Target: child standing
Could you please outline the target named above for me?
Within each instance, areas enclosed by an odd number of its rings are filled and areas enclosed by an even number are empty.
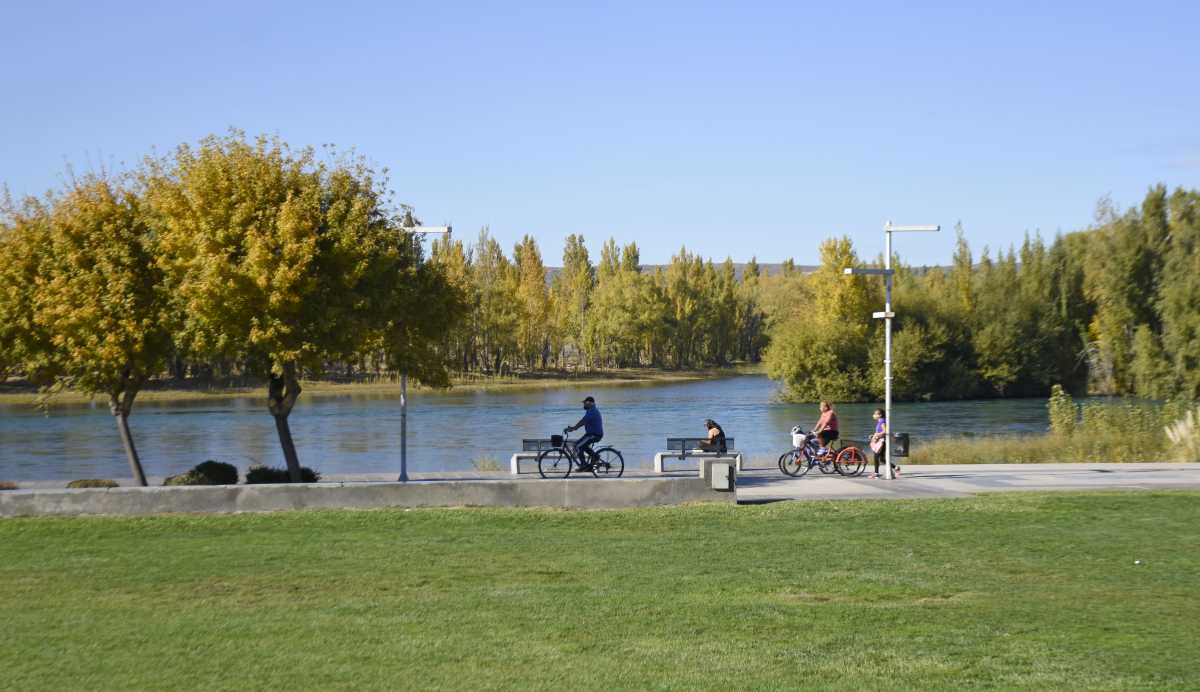
[[[876,408],[872,415],[875,422],[875,429],[870,440],[870,447],[874,455],[874,471],[869,479],[878,479],[879,467],[885,456],[885,449],[887,444],[888,428],[887,421],[883,409]],[[892,468],[894,475],[898,476],[900,472],[900,467],[893,463]]]

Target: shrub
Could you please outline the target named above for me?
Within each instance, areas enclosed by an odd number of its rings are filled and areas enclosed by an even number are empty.
[[[186,473],[168,477],[163,484],[167,486],[218,485],[236,485],[238,481],[238,471],[233,465],[212,460],[208,460],[198,465]]]
[[[285,483],[291,482],[290,475],[286,468],[265,467],[267,466],[251,466],[246,474],[246,484],[262,484]],[[319,473],[307,467],[301,467],[301,482],[308,483],[318,482],[321,477]]]
[[[181,474],[166,477],[163,483],[164,486],[181,486],[208,485],[207,481],[193,469]]]
[[[472,461],[472,465],[476,471],[485,472],[500,471],[501,467],[498,461],[491,457],[481,457]]]
[[[19,488],[16,483],[8,481],[0,481],[0,491],[5,490],[15,490]]]
[[[238,483],[239,476],[237,468],[231,464],[221,462],[213,460],[208,460],[194,467],[193,471],[197,472],[210,480],[213,485],[234,485]]]
[[[1166,427],[1165,431],[1173,446],[1174,456],[1177,460],[1191,462],[1200,461],[1200,406],[1196,410],[1187,411],[1183,416]]]
[[[1070,435],[1074,432],[1076,425],[1077,412],[1072,397],[1061,386],[1056,384],[1052,388],[1048,403],[1048,407],[1051,432],[1057,435]]]
[[[108,479],[80,479],[69,482],[66,487],[71,489],[88,488],[111,488],[120,487],[116,481]]]

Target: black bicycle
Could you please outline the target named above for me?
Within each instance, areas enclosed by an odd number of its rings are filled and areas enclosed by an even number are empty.
[[[623,474],[624,462],[621,452],[610,446],[594,449],[594,459],[582,459],[583,455],[577,446],[578,440],[571,440],[565,434],[569,431],[564,430],[564,435],[551,435],[551,447],[541,452],[537,458],[539,473],[542,478],[560,479],[569,477],[573,471],[591,473],[598,478],[617,478]]]

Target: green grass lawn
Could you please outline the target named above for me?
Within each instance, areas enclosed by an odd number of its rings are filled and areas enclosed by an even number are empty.
[[[220,516],[12,519],[0,521],[0,688],[16,690],[217,689],[580,688],[867,689],[992,688],[1193,689],[1200,687],[1200,492],[1087,494],[1012,494],[948,500],[783,503],[745,507],[718,505],[598,512],[495,510],[332,511]]]

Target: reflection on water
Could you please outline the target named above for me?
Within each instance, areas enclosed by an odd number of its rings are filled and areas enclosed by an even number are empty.
[[[410,471],[470,470],[474,460],[491,459],[507,469],[507,457],[520,448],[521,437],[545,437],[575,423],[582,413],[580,401],[587,394],[595,395],[605,418],[606,442],[623,450],[629,468],[650,468],[653,454],[662,449],[667,436],[704,434],[703,419],[715,418],[750,458],[772,459],[789,446],[789,429],[797,423],[810,428],[818,415],[815,405],[778,403],[775,385],[763,376],[746,376],[699,382],[660,384],[616,384],[602,387],[480,392],[417,393],[410,396],[408,446]],[[130,421],[148,475],[177,474],[208,458],[229,462],[243,470],[253,463],[283,466],[274,424],[260,400],[246,397],[219,402],[139,402]],[[127,477],[128,471],[112,416],[105,405],[55,406],[47,416],[31,407],[0,406],[0,480],[72,479],[86,477]],[[399,458],[399,396],[376,392],[335,398],[300,399],[290,421],[302,463],[329,474],[398,472]],[[1044,399],[897,404],[894,408],[894,430],[911,432],[914,444],[942,435],[1043,432],[1048,426]],[[872,428],[871,412],[878,404],[839,404],[842,437],[864,439]]]

